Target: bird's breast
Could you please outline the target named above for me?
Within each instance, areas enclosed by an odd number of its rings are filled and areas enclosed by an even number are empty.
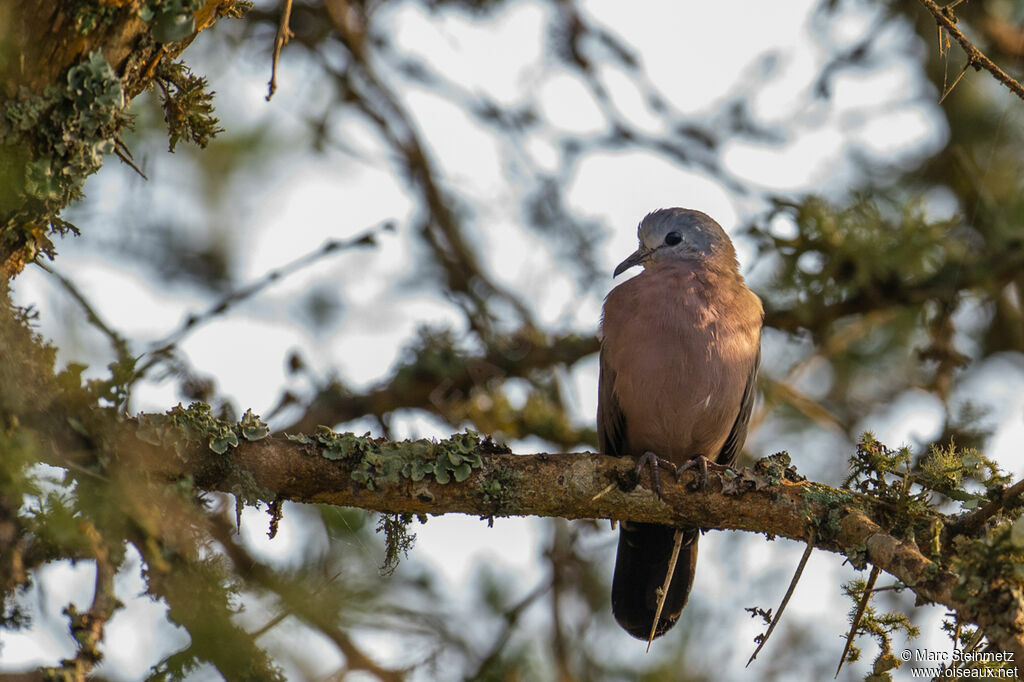
[[[691,271],[659,273],[648,271],[614,288],[606,301],[602,326],[602,348],[615,372],[614,394],[623,413],[627,415],[626,454],[637,456],[648,450],[680,464],[698,454],[716,458],[733,426],[760,343],[761,301],[738,278],[724,282],[704,279]]]

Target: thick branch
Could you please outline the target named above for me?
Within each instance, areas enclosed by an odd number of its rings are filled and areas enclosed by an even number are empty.
[[[959,578],[927,557],[920,546],[889,534],[881,523],[887,512],[876,500],[812,482],[787,480],[780,470],[744,471],[734,478],[712,472],[706,491],[690,491],[684,483],[666,486],[661,500],[644,485],[634,488],[632,460],[589,453],[517,455],[487,451],[486,442],[480,452],[481,463],[464,481],[439,484],[430,473],[417,482],[396,474],[373,478],[373,490],[353,479],[353,471],[366,471],[366,462],[358,455],[329,460],[320,444],[275,437],[241,444],[221,457],[208,451],[195,451],[184,465],[178,458],[162,456],[152,461],[158,472],[174,477],[188,472],[205,489],[238,492],[239,472],[246,472],[262,494],[297,501],[335,504],[388,513],[441,514],[454,512],[484,516],[536,515],[571,519],[606,518],[761,533],[803,541],[814,531],[817,547],[849,556],[854,563],[870,562],[909,586],[922,601],[941,603],[957,611],[962,618],[981,625],[1000,649],[1016,653],[1016,660],[1024,660],[1024,607],[1005,584],[992,584],[985,595],[972,597],[964,590],[955,591]],[[389,456],[401,457],[402,443],[388,443]]]

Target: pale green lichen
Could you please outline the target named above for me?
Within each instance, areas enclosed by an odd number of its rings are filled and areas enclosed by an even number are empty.
[[[225,454],[229,448],[238,446],[241,438],[252,442],[269,437],[269,427],[248,409],[237,425],[215,417],[209,405],[202,403],[192,403],[186,408],[179,404],[164,415],[139,415],[136,436],[146,442],[165,448],[173,448],[180,459],[187,460],[190,452],[198,444],[203,444],[217,454]],[[223,471],[223,482],[226,489],[235,496],[236,523],[240,526],[242,509],[244,505],[257,506],[261,502],[273,503],[275,492],[259,485],[250,471],[232,466]]]
[[[202,6],[201,0],[148,0],[138,9],[138,17],[150,24],[150,31],[154,40],[159,43],[168,43],[184,39],[195,32],[195,21],[194,12]]]
[[[792,465],[791,456],[784,451],[758,459],[754,465],[754,471],[759,475],[770,485],[777,485],[785,479],[792,480],[803,480],[803,477],[798,475]]]
[[[75,28],[80,34],[85,35],[99,28],[109,26],[119,14],[121,7],[102,5],[92,0],[73,0],[67,4],[66,11],[70,16]]]
[[[69,69],[67,77],[67,94],[79,116],[80,129],[87,137],[96,137],[102,129],[117,123],[117,116],[125,105],[125,96],[121,82],[111,66],[98,50],[90,53],[85,61]]]
[[[315,442],[322,446],[321,455],[327,459],[353,462],[352,479],[372,490],[381,483],[395,483],[401,478],[420,481],[431,475],[437,483],[446,484],[452,480],[464,482],[482,463],[481,454],[483,445],[490,444],[490,440],[482,441],[478,433],[470,430],[439,441],[425,439],[398,441],[370,437],[368,433],[360,437],[350,433],[337,434],[325,427],[318,427]],[[308,444],[314,443],[314,439],[307,436],[288,436],[293,440]]]
[[[866,568],[868,563],[867,548],[866,543],[861,543],[844,548],[843,552],[852,567],[858,570],[862,570]]]
[[[274,491],[259,485],[250,471],[236,467],[231,467],[224,479],[224,485],[235,498],[235,505],[236,527],[241,528],[241,514],[244,506],[258,507],[261,502],[265,502],[270,507],[276,498]],[[280,510],[277,517],[280,518]]]
[[[34,93],[24,87],[0,104],[0,156],[8,162],[0,165],[0,206],[10,207],[0,215],[0,237],[13,246],[9,267],[17,269],[41,254],[54,256],[53,236],[78,231],[57,214],[71,202],[81,198],[85,180],[101,167],[104,155],[117,151],[121,134],[132,121],[127,113],[125,85],[100,51],[91,51],[83,61],[70,67],[62,80]],[[153,79],[161,85],[171,148],[181,138],[203,146],[221,130],[214,115],[207,80],[193,74],[180,63],[162,59]],[[70,0],[67,9],[73,31],[86,34],[125,20],[136,10],[150,23],[150,33],[140,44],[175,42],[195,32],[194,12],[202,5],[201,0],[147,0],[140,6],[108,6],[89,0]],[[218,16],[240,16],[252,3],[235,2],[218,7]]]
[[[817,484],[807,486],[802,493],[804,517],[815,524],[818,539],[824,541],[833,539],[839,535],[842,519],[847,509],[856,504],[856,498],[849,493],[822,485]],[[825,514],[820,513],[819,507],[825,507]]]
[[[238,446],[240,437],[251,441],[269,437],[269,428],[249,409],[237,425],[213,416],[210,406],[204,403],[192,403],[186,408],[179,404],[164,415],[141,415],[138,419],[137,436],[144,441],[162,447],[173,447],[180,458],[187,460],[189,449],[197,443],[205,443],[209,449],[218,454],[225,454],[229,448]]]
[[[80,198],[85,179],[101,167],[103,155],[114,150],[114,140],[129,120],[125,112],[125,96],[121,82],[101,52],[96,51],[68,70],[63,87],[48,85],[42,93],[35,95],[23,90],[0,106],[0,153],[12,162],[0,172],[0,196],[7,204],[21,207],[18,211],[0,216],[6,239],[23,245],[25,261],[33,258],[40,252],[52,254],[53,246],[47,235],[75,229],[56,215],[71,200]]]
[[[722,472],[723,481],[722,492],[726,495],[740,495],[748,491],[763,491],[777,486],[784,480],[796,482],[806,480],[803,476],[799,475],[791,463],[790,455],[784,451],[760,459],[755,462],[753,467],[744,467],[740,469],[728,469]]]
[[[482,503],[491,509],[491,517],[504,515],[508,513],[509,506],[513,500],[515,487],[522,480],[522,473],[511,471],[498,467],[488,473],[486,477],[482,477],[476,487],[475,492]]]
[[[243,438],[250,441],[260,440],[269,436],[269,426],[257,416],[252,413],[251,409],[248,409],[243,416],[238,425],[239,430]]]

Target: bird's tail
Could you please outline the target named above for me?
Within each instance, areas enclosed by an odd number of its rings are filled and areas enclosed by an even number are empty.
[[[632,636],[644,640],[649,638],[659,599],[658,592],[664,583],[673,550],[675,528],[665,525],[623,522],[621,526],[612,587],[612,609],[617,622]],[[660,636],[674,625],[687,601],[694,577],[699,532],[695,529],[684,530],[682,545],[654,637]]]

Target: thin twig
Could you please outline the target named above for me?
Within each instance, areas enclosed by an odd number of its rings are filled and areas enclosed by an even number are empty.
[[[984,635],[983,629],[979,626],[978,626],[974,635],[970,641],[964,649],[964,651],[973,651],[980,643]]]
[[[85,296],[75,284],[45,263],[37,260],[35,264],[56,279],[73,299],[79,304],[86,316],[89,323],[103,333],[108,338],[119,361],[127,359],[130,355],[127,340],[105,323]]]
[[[960,644],[960,640],[962,632],[962,622],[958,614],[951,614],[955,616],[955,627],[952,639],[953,651],[953,655],[957,651]]]
[[[930,11],[939,25],[947,30],[960,45],[968,57],[968,66],[973,66],[977,69],[982,68],[986,69],[1000,82],[1024,101],[1024,85],[1010,76],[979,50],[959,29],[956,25],[956,20],[951,8],[956,4],[941,8],[934,0],[919,0]]]
[[[275,92],[277,87],[276,80],[276,75],[280,54],[282,49],[294,35],[290,28],[290,16],[292,8],[292,0],[284,0],[274,44],[272,62],[272,72],[270,80],[268,84],[268,93],[265,100],[270,101]]]
[[[983,629],[979,626],[971,640],[962,650],[964,653],[973,652],[980,644],[983,634]],[[956,670],[960,670],[971,665],[968,656],[963,656],[958,658],[954,658],[955,664],[947,667]],[[954,640],[954,650],[957,643]],[[958,626],[959,628],[959,619]]]
[[[750,665],[764,646],[777,624],[780,620],[783,612],[789,601],[801,576],[807,562],[814,548],[815,535],[813,529],[808,539],[807,545],[789,585],[788,589],[775,615],[757,647],[747,662],[746,666]]]
[[[653,620],[647,647],[648,652],[653,641],[662,610],[667,597],[668,592],[681,548],[684,533],[682,529],[676,529],[674,537],[674,543],[672,553],[663,585],[662,585],[656,610]]]
[[[579,564],[580,558],[574,550],[574,539],[567,521],[559,519],[551,522],[552,536],[550,544],[545,553],[546,562],[550,567],[550,581],[551,595],[546,601],[550,608],[551,627],[550,650],[555,674],[552,678],[567,682],[574,679],[569,663],[571,649],[566,640],[566,629],[564,621],[563,597],[567,583],[572,581],[570,574],[575,566]],[[476,680],[484,678],[478,674],[468,679]],[[483,672],[489,669],[481,665],[479,670]],[[504,645],[500,651],[505,651]],[[492,671],[491,677],[496,677]]]
[[[1024,478],[1003,491],[997,498],[990,501],[983,506],[971,512],[958,521],[954,523],[950,529],[950,538],[958,534],[970,535],[977,531],[987,520],[997,514],[1006,506],[1024,494]]]
[[[276,269],[269,272],[258,280],[228,293],[203,312],[190,314],[179,328],[159,342],[148,353],[151,358],[136,371],[141,376],[159,362],[161,358],[171,351],[185,336],[202,324],[222,314],[232,306],[253,296],[272,284],[334,253],[353,248],[375,245],[377,233],[394,229],[394,222],[386,221],[348,240],[329,240],[315,250]]]
[[[346,65],[343,73],[335,72],[336,76],[353,98],[353,105],[374,124],[401,164],[401,172],[418,192],[427,211],[417,225],[417,232],[433,252],[443,271],[446,286],[466,314],[470,329],[486,341],[494,336],[492,329],[494,317],[484,297],[494,297],[512,307],[525,325],[534,327],[533,312],[516,293],[497,282],[480,267],[478,256],[463,233],[463,219],[457,204],[437,178],[437,172],[419,133],[415,120],[401,100],[376,72],[360,45],[363,38],[359,29],[345,20],[347,15],[331,11],[328,4],[328,15],[342,42],[348,48],[352,58]]]
[[[250,633],[253,640],[257,639],[271,630],[291,615],[294,615],[292,611],[287,609],[281,608],[279,612],[262,626]],[[333,575],[312,591],[311,596],[315,597],[319,593],[336,581],[341,574],[339,571]]]
[[[837,678],[841,670],[865,611],[880,570],[877,566],[873,566],[857,610],[852,622],[850,631],[847,633],[846,641],[835,676]]]
[[[161,45],[159,49],[146,67],[143,73],[142,82],[147,82],[152,79],[158,66],[168,50],[167,45]]]
[[[495,640],[489,652],[481,660],[474,673],[466,676],[467,680],[485,679],[485,675],[506,650],[506,646],[514,633],[514,629],[517,624],[522,613],[531,605],[551,590],[552,586],[550,579],[541,582],[538,586],[517,603],[512,606],[502,614],[505,621],[502,631]]]

